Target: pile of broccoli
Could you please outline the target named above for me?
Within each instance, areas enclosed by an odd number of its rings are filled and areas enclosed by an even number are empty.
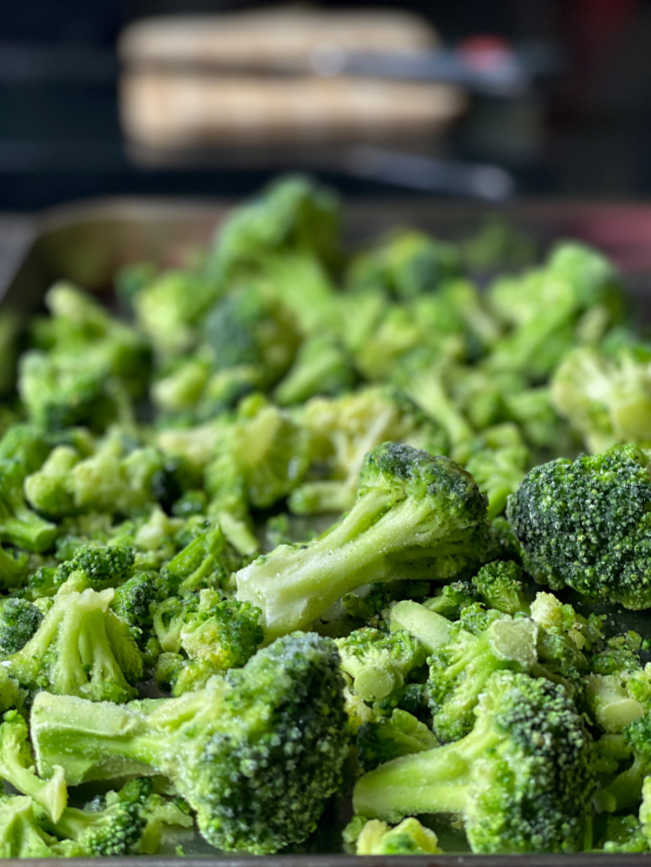
[[[458,244],[405,229],[352,254],[342,244],[340,205],[335,194],[299,176],[280,180],[225,220],[206,254],[170,271],[139,263],[117,274],[111,309],[67,282],[50,288],[42,312],[23,323],[8,315],[0,320],[3,366],[0,428],[0,857],[22,858],[151,855],[197,850],[197,835],[219,852],[292,853],[343,849],[360,855],[565,852],[651,852],[651,345],[633,330],[619,272],[602,254],[577,242],[560,243],[539,260],[531,240],[497,222]],[[480,292],[475,271],[497,273]]]

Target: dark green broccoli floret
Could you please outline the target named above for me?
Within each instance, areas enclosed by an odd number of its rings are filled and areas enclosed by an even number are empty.
[[[137,640],[147,635],[152,626],[152,618],[151,607],[159,598],[165,582],[160,580],[157,573],[149,571],[138,571],[117,587],[111,603],[111,608],[117,616],[128,624]]]
[[[355,504],[343,518],[319,538],[302,546],[280,546],[237,572],[235,576],[238,598],[262,608],[266,632],[270,637],[309,625],[343,595],[364,584],[410,577],[447,578],[473,563],[476,555],[476,537],[485,517],[485,500],[468,474],[447,458],[437,457],[403,444],[385,443],[370,451],[363,465]]]
[[[110,588],[98,592],[89,588],[84,572],[73,572],[67,582],[60,587],[51,606],[33,636],[21,649],[6,659],[9,673],[23,686],[31,692],[47,689],[59,694],[79,695],[96,700],[126,701],[135,695],[134,685],[142,676],[142,656],[126,625],[108,609],[115,592]]]
[[[60,563],[57,567],[47,566],[39,568],[30,575],[22,592],[25,597],[32,600],[54,595],[73,572],[84,574],[83,586],[99,591],[111,587],[116,587],[126,581],[132,573],[135,559],[134,549],[129,545],[118,544],[110,545],[87,544],[84,540],[75,546],[71,557]]]
[[[303,841],[316,825],[327,798],[337,790],[347,745],[341,674],[335,645],[329,640],[312,634],[297,633],[280,639],[253,656],[244,668],[231,670],[225,678],[213,677],[204,689],[175,699],[157,699],[119,707],[106,703],[99,704],[42,692],[36,697],[31,715],[31,729],[40,772],[61,763],[71,784],[151,769],[170,778],[176,789],[197,812],[199,830],[211,844],[223,850],[269,853]],[[74,753],[65,744],[75,743]]]
[[[580,593],[605,601],[618,602],[628,608],[637,609],[651,607],[651,535],[649,531],[651,511],[651,485],[648,454],[632,445],[613,448],[602,455],[582,456],[574,460],[558,459],[531,469],[509,501],[506,514],[522,549],[525,567],[535,580],[557,589],[567,585]]]
[[[505,671],[494,674],[480,698],[473,730],[459,741],[391,761],[359,779],[354,790],[354,811],[362,816],[383,818],[392,821],[406,815],[443,812],[461,815],[470,844],[474,852],[519,852],[574,851],[583,848],[594,783],[592,765],[593,745],[582,718],[563,688],[544,679],[534,679],[524,674]]]
[[[42,612],[34,605],[25,599],[14,597],[10,597],[0,600],[0,654],[5,655],[11,654],[21,649],[36,631],[42,619]]]

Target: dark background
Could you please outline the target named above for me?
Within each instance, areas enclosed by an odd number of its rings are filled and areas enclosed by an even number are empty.
[[[449,46],[475,34],[496,34],[516,45],[542,43],[560,59],[559,69],[517,106],[506,106],[498,100],[474,99],[467,116],[446,139],[442,155],[456,160],[488,162],[505,167],[514,176],[519,194],[643,198],[651,195],[651,3],[632,0],[516,0],[500,3],[472,2],[384,3],[374,0],[370,7],[397,6],[425,13]],[[248,193],[279,168],[292,168],[292,154],[287,154],[287,166],[236,168],[215,161],[182,167],[140,168],[130,158],[121,137],[117,113],[115,40],[121,29],[132,20],[155,13],[232,10],[256,4],[176,0],[23,0],[5,0],[0,18],[0,210],[30,210],[71,199],[109,194],[183,194],[213,196]],[[346,191],[383,194],[400,191],[399,178],[385,184],[331,171],[321,173]]]

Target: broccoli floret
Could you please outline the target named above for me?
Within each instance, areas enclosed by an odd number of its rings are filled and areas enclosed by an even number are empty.
[[[31,858],[36,859],[54,857],[79,856],[85,854],[73,844],[65,843],[58,843],[57,838],[50,834],[42,827],[39,812],[31,798],[23,796],[0,796],[0,858]]]
[[[372,627],[365,627],[354,631],[346,636],[335,641],[341,658],[342,670],[352,678],[354,691],[364,700],[372,702],[384,699],[397,689],[401,687],[410,671],[424,663],[426,652],[422,645],[408,633],[399,631],[388,634]]]
[[[318,395],[333,396],[349,390],[356,384],[356,376],[351,358],[342,343],[334,336],[327,334],[317,334],[306,340],[301,346],[291,367],[274,391],[274,396],[279,405],[288,405],[300,403]]]
[[[140,641],[152,627],[152,619],[151,606],[159,599],[162,583],[157,573],[150,571],[138,571],[117,586],[111,604],[111,608],[121,620],[125,621],[129,625],[136,640]]]
[[[517,852],[574,851],[583,848],[594,783],[592,765],[593,745],[582,718],[563,688],[544,679],[535,679],[521,673],[503,671],[492,675],[476,709],[476,721],[473,730],[459,741],[393,760],[363,776],[354,787],[354,807],[357,814],[394,821],[405,815],[446,812],[462,816],[468,840],[474,852]]]
[[[214,249],[207,263],[207,272],[221,284],[240,273],[250,271],[266,261],[270,254],[304,251],[313,254],[327,264],[337,259],[339,254],[339,227],[340,217],[338,200],[331,191],[301,176],[287,176],[274,182],[253,201],[235,210],[225,223],[219,227]]]
[[[67,789],[62,769],[58,766],[53,768],[53,772],[49,780],[39,779],[34,770],[31,748],[29,744],[27,724],[23,716],[14,709],[4,714],[0,729],[0,777],[20,793],[30,797],[45,810],[53,821],[58,821],[67,803]]]
[[[357,837],[355,850],[357,855],[417,855],[440,854],[442,851],[438,844],[438,839],[433,830],[423,826],[415,817],[408,817],[393,828],[378,819],[369,820],[364,823]]]
[[[512,619],[501,614],[482,623],[477,635],[467,631],[467,621],[453,622],[417,603],[403,601],[394,606],[391,613],[391,629],[404,628],[420,639],[431,653],[428,659],[429,676],[426,686],[427,699],[431,708],[434,733],[443,741],[456,740],[469,732],[473,727],[475,709],[480,696],[492,674],[499,669],[532,670],[537,660],[536,644],[537,634],[536,624],[526,618]]]
[[[600,452],[619,442],[645,442],[651,440],[651,346],[648,346],[645,358],[635,357],[629,347],[622,347],[617,353],[610,355],[597,348],[583,347],[575,349],[566,356],[555,372],[551,385],[551,397],[555,407],[582,437],[588,449],[593,452]]]
[[[131,409],[128,395],[122,382],[107,375],[107,370],[92,357],[85,359],[71,355],[47,354],[34,350],[24,354],[20,361],[18,384],[19,392],[31,419],[49,429],[59,430],[79,424],[86,424],[101,432],[114,421],[130,421]]]
[[[116,587],[126,581],[132,573],[135,559],[134,549],[130,545],[116,544],[107,545],[87,544],[81,541],[75,547],[71,557],[55,567],[42,567],[31,574],[22,592],[25,597],[33,601],[45,597],[53,596],[72,573],[83,573],[83,586],[98,591],[111,587]]]
[[[435,454],[447,454],[447,440],[445,435],[435,424],[431,423],[417,405],[399,389],[374,385],[334,399],[316,398],[309,401],[300,411],[299,420],[311,435],[312,465],[325,470],[326,478],[303,482],[289,496],[290,509],[297,514],[311,514],[321,512],[342,512],[353,505],[360,472],[365,456],[370,450],[386,440],[402,441]]]
[[[181,354],[195,344],[197,326],[202,317],[220,295],[220,291],[215,282],[190,270],[168,270],[159,275],[142,287],[134,299],[133,304],[138,324],[151,340],[158,354],[164,357],[170,355]]]
[[[231,464],[231,477],[234,473],[241,478],[246,500],[258,509],[267,507],[288,494],[299,484],[306,472],[310,458],[311,439],[309,430],[297,422],[286,412],[272,405],[259,393],[245,399],[239,406],[236,420],[230,425],[225,425],[215,442],[216,457],[206,470],[206,487],[209,494],[219,503],[231,484],[226,465]]]
[[[230,544],[221,528],[218,526],[199,531],[162,569],[162,577],[170,593],[183,593],[197,591],[207,587],[214,588],[225,587],[231,573],[241,565],[241,558]]]
[[[484,565],[472,579],[473,586],[477,594],[492,608],[507,614],[512,615],[520,612],[528,613],[529,607],[522,579],[523,575],[521,567],[514,561],[510,560],[506,561],[498,560]]]
[[[138,854],[155,854],[159,852],[168,834],[174,835],[181,831],[190,832],[194,826],[194,821],[190,813],[190,808],[180,797],[166,798],[155,792],[150,795],[147,802],[145,815],[146,823],[141,835],[137,848]]]
[[[134,445],[116,429],[99,442],[94,453],[84,458],[73,448],[64,446],[54,449],[40,470],[26,478],[25,485],[26,496],[33,506],[46,514],[56,517],[76,514],[82,511],[97,511],[120,515],[139,515],[154,504],[158,496],[166,497],[167,489],[161,486],[161,473],[166,472],[167,462],[155,447]]]
[[[115,593],[109,588],[99,592],[87,587],[88,580],[83,572],[73,572],[67,582],[60,587],[53,602],[33,636],[21,649],[6,659],[10,675],[32,693],[44,688],[58,694],[80,695],[95,700],[125,701],[136,695],[134,685],[142,676],[142,656],[126,625],[108,609]]]
[[[620,812],[634,807],[640,800],[645,778],[651,774],[651,710],[647,710],[645,714],[628,725],[625,731],[626,739],[632,754],[632,763],[612,780],[599,795],[599,800],[609,812]]]
[[[358,729],[355,742],[360,766],[365,770],[370,770],[380,764],[401,756],[429,749],[439,744],[436,737],[426,725],[410,713],[400,708],[395,708],[389,717],[382,717],[363,723]]]
[[[348,276],[348,284],[354,289],[381,287],[401,299],[410,299],[422,294],[435,292],[443,282],[459,273],[461,264],[459,252],[455,246],[447,242],[433,239],[422,233],[413,230],[400,233],[382,241],[376,248],[358,255],[351,263]]]
[[[213,355],[216,369],[251,368],[253,373],[249,383],[262,388],[272,385],[289,369],[300,341],[300,337],[291,315],[279,302],[269,298],[264,292],[254,286],[227,294],[206,316],[202,325],[204,338]]]
[[[236,573],[237,597],[261,607],[267,636],[279,635],[310,624],[343,595],[365,584],[401,578],[446,578],[469,566],[475,558],[476,536],[485,519],[485,500],[468,474],[447,458],[437,457],[403,444],[384,443],[369,452],[362,468],[356,501],[351,510],[322,536],[302,546],[281,546]]]
[[[174,695],[201,688],[212,675],[243,666],[259,647],[263,639],[263,631],[260,625],[260,611],[249,604],[230,599],[224,599],[216,590],[204,589],[198,594],[192,594],[182,598],[169,597],[153,610],[154,627],[160,646],[165,653],[184,654],[169,673],[169,658],[164,659],[156,678],[171,684]]]
[[[649,844],[645,836],[640,820],[634,814],[625,816],[607,816],[598,844],[593,851],[604,852],[609,854],[620,853],[630,854],[649,852]]]
[[[0,654],[8,655],[20,650],[36,631],[42,619],[42,612],[34,605],[25,599],[14,597],[0,599]]]
[[[395,371],[394,380],[424,412],[444,430],[452,447],[458,447],[472,440],[475,432],[452,396],[452,377],[454,372],[449,363],[438,358],[428,349],[418,349],[408,355]]]
[[[531,463],[530,453],[521,436],[519,429],[513,424],[505,423],[486,430],[481,434],[462,444],[454,451],[453,457],[462,464],[475,479],[480,489],[488,498],[488,517],[492,518],[502,513],[509,495],[514,492]]]
[[[0,540],[6,541],[20,548],[35,552],[44,552],[53,545],[57,530],[55,525],[39,516],[27,506],[23,491],[23,484],[26,470],[18,460],[0,459]]]
[[[555,590],[567,585],[580,593],[605,601],[617,602],[628,608],[637,609],[651,607],[651,535],[649,531],[649,508],[651,493],[648,454],[632,445],[614,448],[601,455],[580,457],[574,460],[558,459],[531,469],[508,502],[507,517],[522,549],[525,568],[538,582],[548,584]]]
[[[136,779],[128,782],[118,791],[110,791],[99,803],[93,800],[89,808],[83,809],[67,807],[53,824],[52,830],[58,835],[72,840],[85,856],[100,857],[124,855],[136,851],[148,820],[149,800],[152,790],[152,782],[147,779]]]
[[[316,825],[327,798],[338,789],[342,765],[348,751],[341,676],[336,648],[330,640],[311,634],[296,633],[276,641],[253,656],[244,668],[231,670],[225,678],[213,677],[203,690],[177,698],[136,702],[123,707],[41,692],[35,699],[31,719],[31,729],[40,772],[62,762],[69,783],[108,778],[149,769],[169,777],[177,790],[197,812],[200,832],[211,844],[225,851],[244,850],[261,854],[302,842]],[[75,744],[74,753],[65,746],[69,741]]]

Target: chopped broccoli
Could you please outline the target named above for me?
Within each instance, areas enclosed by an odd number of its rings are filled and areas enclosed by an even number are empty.
[[[498,560],[485,564],[472,579],[472,583],[476,592],[490,607],[506,614],[513,615],[520,612],[528,613],[530,607],[525,594],[522,569],[517,563],[511,560],[507,561]]]
[[[27,506],[23,490],[23,484],[26,470],[18,460],[0,459],[0,539],[21,548],[35,552],[43,552],[52,547],[57,533],[56,526],[38,515]]]
[[[579,712],[561,686],[520,673],[504,671],[492,675],[477,705],[474,729],[459,741],[393,760],[366,774],[355,784],[354,811],[364,816],[394,821],[406,815],[443,812],[461,815],[473,852],[520,852],[575,851],[583,848],[594,783],[592,767],[592,742]]]
[[[0,858],[28,858],[37,859],[53,857],[80,856],[84,854],[82,850],[73,844],[58,842],[56,837],[50,834],[43,828],[38,811],[31,798],[23,796],[10,796],[2,795],[0,799]]]
[[[53,767],[51,776],[49,780],[40,779],[35,773],[33,765],[33,758],[28,738],[28,728],[24,717],[14,709],[5,713],[0,728],[0,777],[20,793],[29,796],[42,808],[54,822],[58,821],[66,806],[68,794],[62,769],[58,766]]]
[[[73,572],[68,579],[59,589],[52,604],[33,636],[21,649],[7,658],[8,671],[20,684],[32,693],[44,688],[58,694],[83,696],[95,700],[126,701],[137,693],[133,685],[142,677],[142,656],[126,625],[108,609],[115,593],[109,588],[99,592],[88,587],[88,580],[83,572]]]
[[[301,346],[291,367],[274,391],[274,396],[279,405],[288,405],[300,403],[318,395],[332,396],[348,391],[355,385],[356,377],[351,358],[343,345],[337,338],[327,334],[317,334],[306,340]]]
[[[72,697],[38,693],[32,709],[31,728],[40,772],[61,763],[71,784],[150,769],[169,777],[177,790],[197,812],[200,832],[211,844],[228,852],[244,849],[261,855],[304,840],[316,825],[326,800],[339,786],[341,768],[348,750],[341,678],[336,648],[330,640],[311,634],[296,633],[280,639],[253,656],[244,668],[231,670],[225,678],[212,678],[204,689],[175,699],[150,700],[120,707],[106,703],[95,704]],[[74,753],[66,749],[67,742],[76,743]]]
[[[432,830],[423,826],[415,817],[408,817],[392,828],[382,821],[375,819],[368,820],[361,829],[356,842],[356,855],[419,855],[438,854],[442,852],[438,844],[438,838]]]
[[[610,355],[594,347],[579,347],[567,354],[555,372],[551,384],[551,397],[555,407],[582,437],[588,449],[593,452],[600,452],[619,442],[651,442],[651,346],[648,346],[645,358],[635,357],[629,347],[623,347],[616,353]]]
[[[364,584],[406,577],[447,578],[472,564],[475,558],[476,536],[485,518],[485,500],[468,474],[447,458],[436,457],[408,446],[389,442],[376,447],[366,457],[360,476],[357,498],[351,510],[327,532],[315,540],[302,546],[281,546],[236,573],[237,597],[262,608],[266,633],[270,637],[309,625],[343,595]]]
[[[522,548],[525,567],[538,582],[549,584],[555,590],[567,585],[587,596],[619,603],[628,608],[639,609],[651,607],[651,536],[649,529],[651,486],[647,453],[632,445],[617,447],[597,456],[582,456],[574,460],[560,458],[530,470],[515,493],[508,499],[507,516]]]
[[[425,650],[419,642],[407,633],[398,631],[388,634],[370,627],[365,627],[354,631],[336,641],[341,660],[342,670],[352,678],[354,691],[365,701],[377,701],[385,698],[402,685],[411,670],[423,664],[425,660]]]
[[[359,728],[356,735],[356,744],[359,763],[364,770],[369,770],[391,759],[429,749],[439,744],[436,737],[426,725],[410,713],[400,708],[394,708],[389,717],[382,717],[363,723]]]

